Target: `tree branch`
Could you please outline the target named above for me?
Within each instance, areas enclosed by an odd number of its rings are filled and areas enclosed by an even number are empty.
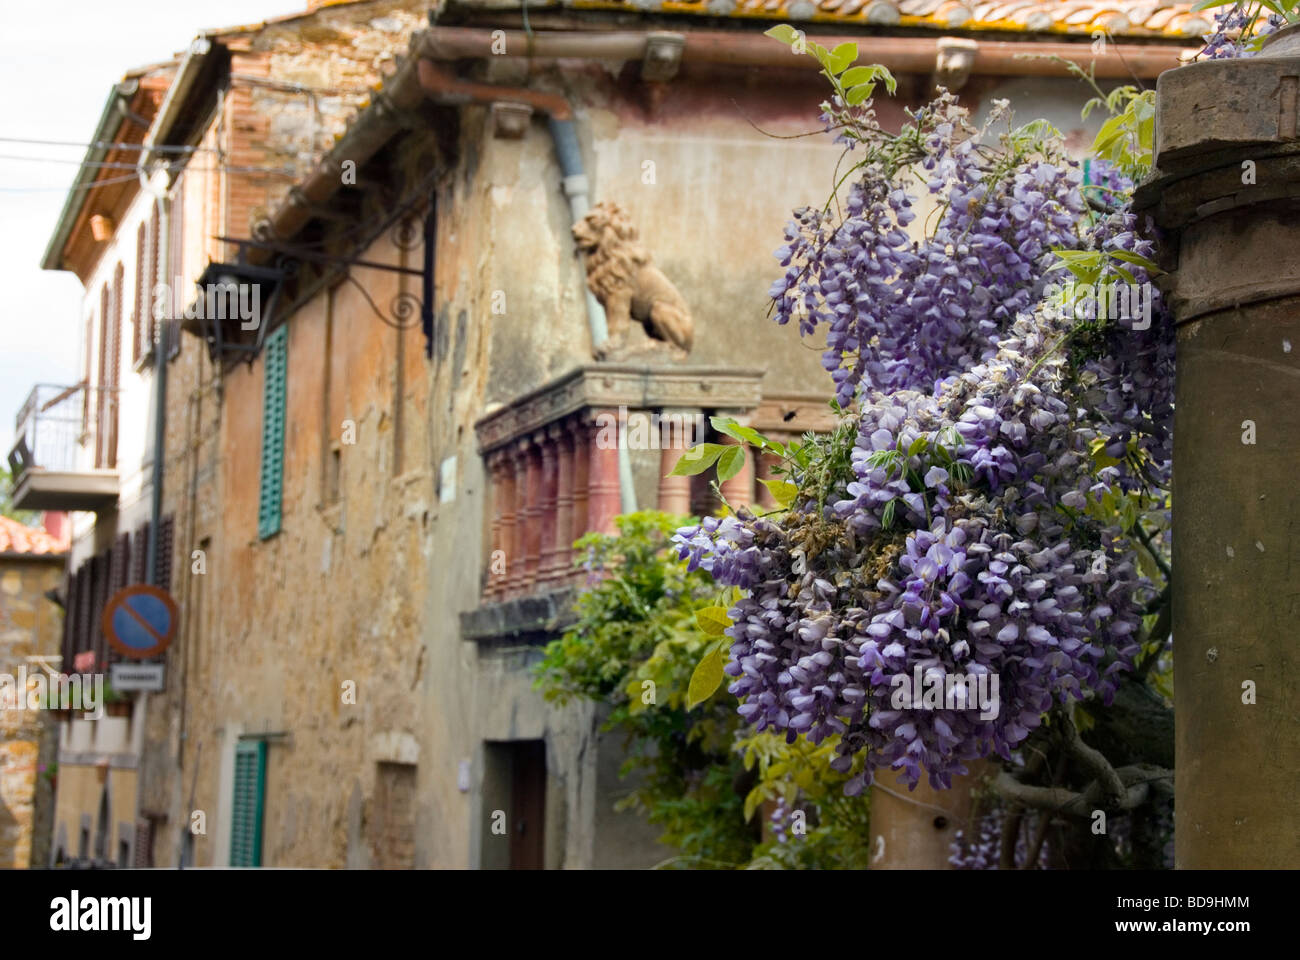
[[[1088,819],[1099,806],[1103,791],[1098,782],[1094,781],[1081,793],[1064,788],[1035,786],[1022,783],[1004,771],[991,784],[993,791],[1010,803],[1081,819]],[[1134,765],[1119,768],[1114,771],[1124,785],[1122,796],[1112,809],[1120,811],[1133,809],[1143,803],[1152,789],[1159,791],[1167,788],[1158,782],[1173,780],[1174,772],[1148,765]]]
[[[1068,755],[1078,761],[1085,773],[1093,777],[1106,806],[1113,807],[1120,801],[1124,794],[1124,784],[1105,756],[1099,751],[1083,742],[1071,717],[1062,714],[1060,726],[1063,738],[1063,746]]]

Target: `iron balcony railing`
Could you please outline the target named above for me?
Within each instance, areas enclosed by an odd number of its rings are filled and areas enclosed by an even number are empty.
[[[34,468],[50,471],[73,472],[89,468],[112,469],[116,466],[118,422],[118,389],[82,383],[70,386],[39,384],[33,388],[16,417],[14,446],[8,456],[15,483],[22,474]]]

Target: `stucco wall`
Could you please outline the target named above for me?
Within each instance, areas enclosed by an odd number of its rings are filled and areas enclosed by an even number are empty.
[[[0,867],[22,868],[34,863],[42,866],[48,854],[49,811],[53,798],[43,768],[50,768],[54,759],[47,730],[54,725],[45,711],[17,709],[16,696],[27,692],[8,687],[3,694],[6,707],[0,709]],[[24,665],[29,676],[44,672],[42,666],[27,659],[36,656],[58,656],[63,624],[61,609],[44,596],[45,592],[58,587],[62,578],[62,558],[33,560],[0,557],[0,672],[16,679]]]

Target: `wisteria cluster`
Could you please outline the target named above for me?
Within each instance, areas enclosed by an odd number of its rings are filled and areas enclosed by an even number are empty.
[[[868,162],[863,175],[849,190],[845,215],[836,222],[828,211],[803,208],[786,228],[786,245],[776,252],[786,271],[770,290],[779,324],[795,318],[804,336],[825,325],[827,341],[822,363],[834,378],[838,402],[847,407],[861,386],[886,391],[930,388],[935,381],[991,356],[1003,331],[1039,295],[1051,248],[1080,246],[1079,225],[1086,209],[1080,169],[1063,158],[1036,158],[1002,177],[952,96],[944,95],[917,120],[917,139],[924,154],[919,165],[928,195],[943,204],[936,225],[925,241],[914,241],[905,230],[915,218],[918,196],[898,184],[884,162]],[[995,110],[989,124],[1002,120],[1002,110]]]
[[[1167,484],[1171,443],[1173,337],[1160,305],[1149,330],[1121,317],[1084,324],[1040,308],[1052,247],[1152,256],[1128,210],[1085,201],[1080,169],[1041,145],[1008,165],[981,149],[950,99],[941,98],[917,129],[929,191],[944,202],[933,233],[917,242],[906,234],[916,201],[881,164],[867,162],[838,223],[825,211],[799,210],[779,256],[788,271],[772,290],[779,323],[797,317],[804,335],[826,326],[826,359],[841,405],[858,402],[857,440],[848,475],[830,497],[806,498],[784,515],[710,518],[675,535],[682,558],[743,593],[731,610],[729,684],[745,722],[817,744],[838,737],[833,768],[846,773],[865,760],[845,791],[859,793],[884,766],[914,787],[924,772],[935,787],[948,787],[970,760],[995,753],[1009,759],[1054,702],[1096,696],[1108,703],[1137,650],[1146,583],[1125,537],[1091,508],[1109,491]],[[956,694],[996,689],[993,710],[966,700],[898,703],[899,677]],[[1113,190],[1125,189],[1118,175],[1101,167],[1095,177]],[[1100,448],[1117,463],[1100,468],[1092,455]],[[1149,285],[1150,277],[1129,261],[1133,281]]]
[[[747,591],[732,609],[730,691],[743,699],[740,716],[760,730],[771,728],[815,742],[839,735],[834,769],[848,771],[856,754],[865,752],[865,770],[845,788],[852,795],[866,786],[878,766],[893,767],[913,786],[926,770],[935,787],[947,787],[969,760],[995,752],[1005,758],[1038,724],[1054,698],[1113,697],[1116,673],[1132,664],[1141,614],[1137,598],[1144,585],[1118,532],[1089,519],[1084,508],[1109,485],[1090,470],[1083,450],[1096,434],[1074,422],[1071,408],[1055,393],[1065,361],[1044,355],[1052,324],[1025,316],[989,363],[976,365],[932,397],[913,392],[877,397],[865,406],[846,495],[820,514],[812,503],[781,519],[749,516],[711,518],[676,535],[683,556],[721,582]],[[897,709],[897,678],[918,676],[947,690],[954,678],[998,677],[996,715],[946,700],[936,709]]]
[[[1203,37],[1206,45],[1198,56],[1205,59],[1249,58],[1257,55],[1257,51],[1250,49],[1241,39],[1241,31],[1249,25],[1250,19],[1246,15],[1240,3],[1228,11],[1215,13],[1216,31]],[[1274,32],[1286,23],[1284,18],[1276,14],[1271,14],[1266,18],[1254,24],[1253,35],[1262,36]]]
[[[949,865],[958,870],[986,870],[998,868],[1001,854],[1001,837],[1006,814],[1003,808],[999,807],[975,820],[969,828],[957,831],[950,846]],[[1024,831],[1017,831],[1014,853],[1014,862],[1017,868],[1023,869],[1029,853]],[[1045,841],[1041,844],[1034,866],[1041,867],[1047,863],[1051,855],[1049,842]],[[1026,815],[1032,822],[1047,814],[1041,813],[1031,813]]]
[[[1081,351],[1078,361],[1078,400],[1093,412],[1108,455],[1120,461],[1121,486],[1130,489],[1144,484],[1167,489],[1172,465],[1173,398],[1175,343],[1173,322],[1161,294],[1144,267],[1126,265],[1134,280],[1146,289],[1153,302],[1151,322],[1146,329],[1135,329],[1136,317],[1113,317]],[[1154,243],[1138,234],[1136,216],[1128,207],[1121,207],[1098,222],[1089,233],[1090,246],[1109,254],[1119,251],[1151,259],[1155,256]],[[1132,446],[1144,456],[1141,470],[1133,468],[1133,458],[1126,460]],[[1121,178],[1115,177],[1122,188],[1132,187]]]

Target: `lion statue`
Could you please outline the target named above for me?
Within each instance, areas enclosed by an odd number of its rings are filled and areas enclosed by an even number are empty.
[[[694,335],[693,321],[681,294],[662,272],[651,264],[650,256],[638,242],[637,232],[624,211],[616,204],[604,202],[597,204],[571,228],[578,249],[585,257],[588,287],[606,310],[609,340],[596,349],[596,357],[603,359],[623,348],[633,317],[643,325],[648,336],[668,344],[676,358],[681,359],[692,349]]]

